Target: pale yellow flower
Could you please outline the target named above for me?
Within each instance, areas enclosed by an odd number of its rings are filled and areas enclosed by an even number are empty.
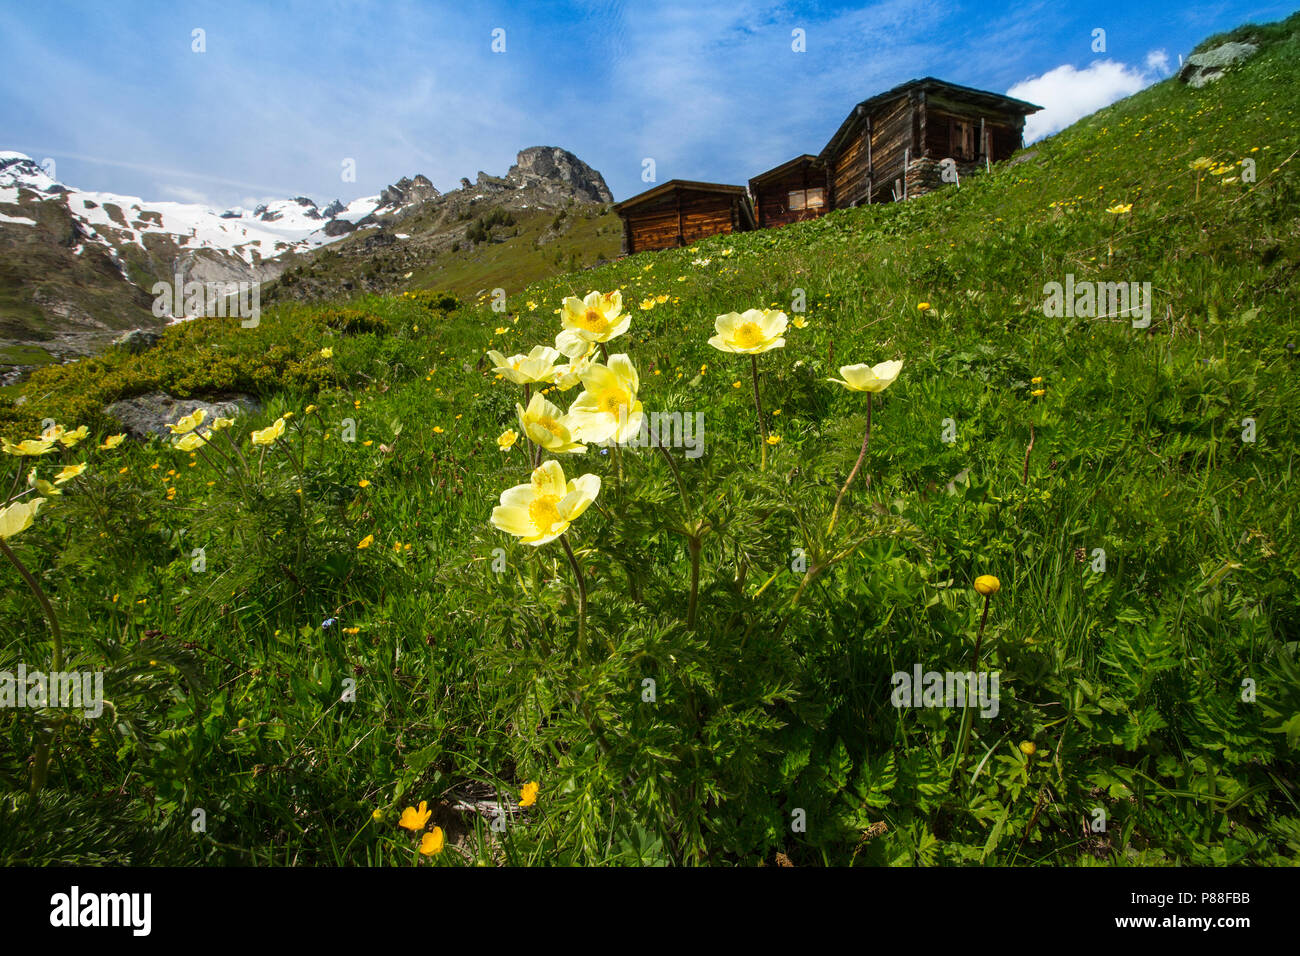
[[[36,468],[32,468],[29,472],[27,482],[29,487],[36,489],[39,494],[48,498],[62,494],[61,489],[50,482],[43,479],[39,478]]]
[[[1131,203],[1127,204],[1117,204],[1106,209],[1106,212],[1110,214],[1119,215],[1130,213],[1133,207]]]
[[[741,354],[760,354],[785,345],[783,336],[789,321],[784,312],[767,309],[763,310],[751,309],[742,314],[734,312],[718,316],[715,321],[716,335],[709,339],[709,344],[720,351]]]
[[[561,311],[561,321],[564,331],[557,339],[557,348],[570,358],[586,349],[578,343],[606,342],[624,333],[630,325],[630,315],[623,315],[621,291],[616,290],[609,293],[591,292],[583,299],[571,296],[564,299]]]
[[[2,445],[5,453],[18,456],[38,456],[48,453],[54,446],[54,441],[42,439],[38,440],[25,440],[15,444],[4,438]]]
[[[57,439],[67,448],[71,448],[87,437],[89,433],[88,427],[83,425],[74,430],[65,432]]]
[[[507,429],[497,438],[497,444],[502,451],[508,451],[516,444],[518,437],[518,433],[511,429]]]
[[[490,519],[494,527],[520,538],[523,543],[538,547],[557,538],[590,506],[600,491],[601,481],[598,475],[588,474],[566,482],[560,463],[549,459],[533,472],[529,483],[512,487],[501,494],[500,505],[494,508]]]
[[[69,465],[63,468],[55,477],[55,483],[61,485],[72,479],[81,475],[88,467],[86,463],[82,463],[74,465]]]
[[[595,345],[588,345],[588,349],[584,354],[571,357],[566,365],[556,366],[553,382],[554,386],[562,391],[566,391],[579,383],[582,375],[592,362],[595,354]]]
[[[628,356],[620,353],[610,357],[608,366],[593,362],[582,375],[584,391],[570,407],[569,416],[572,432],[577,440],[597,443],[610,440],[621,444],[640,432],[643,419],[643,404],[637,400],[639,376]]]
[[[252,432],[250,439],[254,445],[268,446],[284,435],[285,427],[285,419],[281,418],[266,428]]]
[[[494,364],[494,370],[517,384],[548,383],[553,379],[555,372],[554,364],[561,354],[558,350],[545,346],[539,345],[532,348],[527,355],[518,354],[507,358],[499,351],[491,350],[486,353]]]
[[[98,446],[100,450],[110,450],[119,446],[126,437],[126,433],[121,433],[113,436],[106,437],[104,441]]]
[[[843,366],[839,369],[843,379],[828,379],[853,391],[877,393],[881,392],[896,380],[904,363],[900,360],[882,362],[873,367],[865,364]]]
[[[201,434],[197,432],[192,432],[183,436],[174,443],[174,447],[179,450],[189,452],[197,449],[207,443],[211,432],[207,431]]]
[[[325,359],[332,358],[333,354],[333,350],[329,347],[325,347],[320,350],[320,356]]]
[[[174,435],[182,435],[187,434],[195,430],[204,420],[206,416],[206,411],[201,408],[194,410],[191,414],[183,417],[175,424],[169,424],[168,427]]]
[[[527,409],[516,403],[517,416],[523,431],[534,443],[555,454],[582,453],[586,451],[586,446],[574,440],[570,418],[538,392],[533,394]]]
[[[16,535],[30,527],[34,518],[46,502],[45,498],[37,497],[27,502],[17,501],[10,504],[0,511],[0,538],[7,539]]]

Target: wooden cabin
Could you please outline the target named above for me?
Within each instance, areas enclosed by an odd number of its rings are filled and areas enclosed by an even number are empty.
[[[897,201],[929,191],[943,184],[941,165],[944,159],[952,159],[959,177],[1008,158],[1023,145],[1024,118],[1042,108],[1024,101],[927,77],[909,82],[863,101],[854,108],[816,159],[827,169],[830,208],[839,209],[871,202]]]
[[[679,247],[708,236],[755,229],[754,213],[745,187],[674,179],[617,204],[613,208],[623,222],[623,250],[625,254]]]
[[[758,175],[748,181],[758,228],[768,228],[816,218],[830,211],[828,183],[825,167],[816,156],[805,154]]]

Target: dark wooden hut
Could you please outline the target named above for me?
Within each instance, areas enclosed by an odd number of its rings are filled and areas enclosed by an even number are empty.
[[[756,222],[759,228],[767,228],[817,218],[830,210],[828,180],[825,167],[816,156],[805,154],[758,175],[748,181],[754,206]]]
[[[1011,156],[1022,144],[1025,117],[1042,108],[1024,101],[927,77],[909,82],[863,101],[854,108],[817,158],[827,169],[830,208],[839,209],[866,203],[902,199],[931,190],[942,183],[941,163],[951,158],[959,176]]]
[[[674,179],[621,202],[612,207],[624,224],[623,252],[627,254],[684,246],[701,238],[717,234],[752,230],[755,226],[754,214],[745,187]]]

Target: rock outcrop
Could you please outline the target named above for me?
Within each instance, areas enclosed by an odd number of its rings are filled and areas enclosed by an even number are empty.
[[[1180,68],[1178,79],[1194,88],[1200,88],[1222,76],[1227,69],[1253,55],[1258,49],[1258,45],[1248,42],[1231,41],[1204,52],[1191,54]]]
[[[218,417],[231,417],[260,411],[261,403],[250,395],[235,393],[212,396],[207,399],[189,398],[177,398],[160,390],[113,403],[105,408],[105,412],[117,420],[134,438],[145,439],[152,435],[165,438],[172,437],[168,425],[200,408],[206,412],[205,424]]]

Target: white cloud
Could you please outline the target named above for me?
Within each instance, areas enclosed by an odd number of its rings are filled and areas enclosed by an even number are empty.
[[[1117,100],[1141,90],[1159,77],[1154,74],[1154,65],[1163,57],[1167,66],[1167,58],[1161,50],[1148,54],[1146,70],[1111,60],[1098,61],[1081,70],[1069,64],[1063,64],[1038,77],[1030,78],[1011,87],[1006,94],[1044,107],[1042,111],[1027,118],[1024,134],[1027,143],[1059,131],[1085,116]]]
[[[1146,57],[1145,64],[1148,71],[1164,76],[1170,72],[1169,57],[1167,53],[1164,49],[1157,49],[1149,52]]]

